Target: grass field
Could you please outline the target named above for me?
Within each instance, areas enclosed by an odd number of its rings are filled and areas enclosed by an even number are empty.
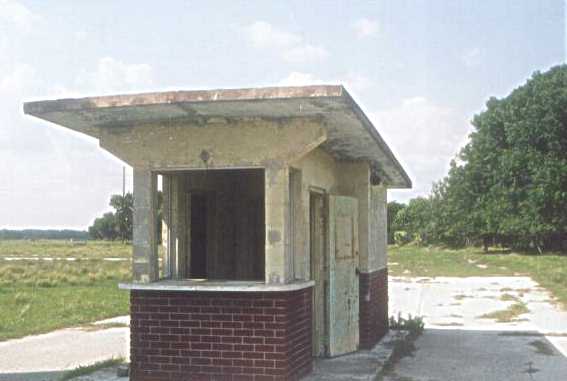
[[[117,283],[130,280],[130,267],[131,245],[113,242],[103,242],[29,241],[0,241],[0,341],[50,331],[58,328],[79,325],[114,316],[128,314],[128,292],[118,289]],[[551,255],[526,255],[496,251],[485,254],[479,249],[474,248],[455,250],[408,245],[401,247],[390,246],[389,251],[389,271],[391,275],[432,277],[437,276],[470,276],[527,275],[552,292],[559,302],[567,307],[567,256]]]
[[[425,277],[448,276],[457,277],[480,276],[529,276],[552,293],[563,308],[567,310],[567,255],[531,255],[514,253],[503,250],[495,250],[484,253],[479,248],[469,248],[457,250],[452,250],[433,247],[423,247],[410,245],[400,247],[394,246],[388,247],[389,275],[400,276],[418,276]]]
[[[21,337],[26,335],[47,332],[58,328],[78,325],[101,319],[128,313],[129,300],[127,291],[119,290],[117,286],[119,282],[128,281],[130,276],[130,267],[131,245],[111,242],[96,242],[38,241],[23,241],[0,241],[0,340]]]

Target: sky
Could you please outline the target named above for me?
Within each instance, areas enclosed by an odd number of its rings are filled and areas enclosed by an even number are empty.
[[[489,96],[503,97],[527,80],[534,71],[543,71],[565,60],[565,6],[562,0],[507,0],[477,1],[459,0],[305,1],[268,2],[264,1],[92,1],[52,0],[32,1],[0,0],[0,189],[0,228],[63,228],[86,229],[96,217],[108,210],[109,195],[122,192],[122,169],[125,164],[100,148],[97,140],[22,114],[22,103],[26,101],[161,90],[253,87],[278,85],[343,84],[367,114],[413,180],[413,190],[389,190],[388,199],[406,202],[413,197],[429,195],[432,184],[446,176],[450,162],[467,140],[472,116],[482,111]],[[132,171],[127,167],[127,191],[132,189]]]

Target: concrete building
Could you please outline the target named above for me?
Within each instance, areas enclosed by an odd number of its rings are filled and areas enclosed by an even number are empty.
[[[131,293],[131,380],[297,380],[311,371],[313,356],[333,356],[373,347],[387,330],[386,190],[390,188],[410,188],[410,179],[364,113],[341,85],[198,91],[184,91],[33,102],[23,105],[26,113],[97,138],[101,147],[134,167],[133,283],[120,285]],[[163,258],[158,258],[157,183],[163,192],[162,229]]]

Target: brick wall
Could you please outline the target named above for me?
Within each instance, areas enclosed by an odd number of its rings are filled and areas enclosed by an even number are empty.
[[[361,273],[359,279],[359,290],[360,294],[359,309],[359,316],[360,349],[371,349],[385,335],[388,330],[388,277],[387,268],[384,269],[368,273]]]
[[[176,291],[170,292],[131,290],[131,381],[238,380],[296,380],[310,372],[312,368],[311,297],[311,287],[297,291],[252,293],[246,292],[192,292]]]

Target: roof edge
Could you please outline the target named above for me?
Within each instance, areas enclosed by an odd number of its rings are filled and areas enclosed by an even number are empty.
[[[198,90],[186,90],[159,92],[152,92],[89,97],[25,102],[23,108],[24,114],[39,115],[52,112],[73,111],[111,107],[139,106],[178,103],[218,102],[227,101],[246,101],[278,99],[325,97],[339,97],[347,90],[341,85],[315,85],[309,86],[264,87],[260,88],[228,89]]]

